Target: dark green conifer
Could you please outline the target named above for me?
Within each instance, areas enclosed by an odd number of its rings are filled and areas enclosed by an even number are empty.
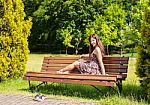
[[[138,54],[136,68],[136,73],[141,79],[141,85],[145,91],[146,95],[147,93],[148,98],[150,98],[150,6],[147,2],[146,6],[147,5],[144,9],[143,13],[142,22],[141,31],[142,45],[138,47]]]

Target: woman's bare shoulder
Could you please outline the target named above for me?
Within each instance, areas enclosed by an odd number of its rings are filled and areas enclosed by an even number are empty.
[[[98,47],[96,47],[95,49],[95,53],[100,59],[102,55],[101,54],[100,48]]]
[[[100,48],[98,47],[96,47],[95,50],[96,53],[100,52]]]

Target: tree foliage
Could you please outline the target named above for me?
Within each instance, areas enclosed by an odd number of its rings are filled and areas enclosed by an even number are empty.
[[[68,47],[73,47],[75,46],[71,45],[72,35],[71,34],[72,30],[70,29],[62,29],[57,31],[60,31],[57,33],[60,33],[60,37],[59,35],[60,40],[62,40],[64,45],[66,46],[66,53],[67,55],[67,51]]]
[[[133,38],[129,38],[129,35],[133,34],[133,36],[137,38],[138,42],[140,42],[139,40],[141,23],[141,15],[140,10],[142,7],[140,0],[134,0],[130,1],[124,0],[84,0],[42,0],[24,0],[25,6],[25,10],[28,15],[33,17],[33,27],[31,31],[31,35],[29,38],[29,44],[31,51],[37,46],[37,50],[41,50],[41,47],[38,47],[38,45],[45,45],[49,46],[45,49],[49,49],[48,53],[49,52],[60,49],[61,50],[67,46],[63,44],[63,40],[58,37],[62,35],[61,34],[59,30],[62,30],[71,29],[70,36],[71,34],[72,40],[70,41],[70,45],[73,45],[76,52],[83,47],[88,45],[88,43],[87,39],[90,33],[96,32],[99,35],[105,46],[115,46],[119,47],[120,46],[124,47],[132,45],[135,45],[137,42],[133,41]],[[31,4],[34,4],[32,8]],[[126,32],[130,33],[127,35]],[[127,41],[125,40],[130,40],[131,41]]]
[[[126,14],[124,10],[122,8],[120,4],[112,4],[108,5],[107,9],[104,10],[104,14],[99,14],[95,16],[95,21],[93,21],[87,25],[87,30],[90,29],[95,30],[96,34],[97,32],[99,36],[102,40],[104,45],[108,47],[108,45],[113,45],[117,46],[121,44],[119,43],[122,43],[123,37],[121,33],[121,31],[125,29],[126,25],[126,19],[125,21]],[[108,49],[107,52],[108,54]],[[87,34],[89,34],[88,32]]]
[[[150,2],[148,1],[146,1],[144,2],[145,8],[143,8],[142,24],[141,35],[142,40],[142,44],[138,47],[138,54],[136,68],[136,73],[141,79],[141,85],[144,89],[144,90],[150,100]]]
[[[31,19],[27,20],[24,20],[25,16],[24,9],[24,5],[22,2],[22,0],[0,0],[0,81],[5,80],[9,78],[16,77],[20,77],[24,74],[28,56],[29,51],[28,48],[28,44],[27,39],[30,33],[31,25]]]

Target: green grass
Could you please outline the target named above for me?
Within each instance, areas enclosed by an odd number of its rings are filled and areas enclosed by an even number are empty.
[[[109,88],[100,86],[98,88],[102,91],[100,92],[98,91],[92,87],[87,85],[64,84],[55,83],[53,84],[48,83],[47,85],[43,85],[41,86],[32,93],[28,88],[28,82],[21,79],[13,79],[6,81],[0,83],[0,93],[7,94],[21,94],[33,96],[38,93],[45,94],[47,97],[67,100],[72,101],[76,103],[85,102],[90,102],[95,103],[99,105],[146,105],[150,104],[144,99],[144,94],[143,96],[142,90],[140,86],[139,79],[135,74],[135,67],[136,59],[133,57],[131,57],[129,61],[128,77],[127,78],[124,82],[123,80],[123,91],[120,97],[116,92]],[[54,55],[48,54],[30,54],[30,56],[27,65],[27,71],[40,71],[42,62],[44,56],[52,56]],[[40,82],[32,82],[32,84],[37,84]],[[124,55],[127,56],[131,54],[129,54]],[[56,55],[54,56],[59,56],[60,55]]]

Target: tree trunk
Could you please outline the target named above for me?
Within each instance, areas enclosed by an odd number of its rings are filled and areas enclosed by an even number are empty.
[[[75,54],[76,52],[76,56],[78,54],[78,50],[76,48]]]
[[[122,52],[123,50],[122,45],[120,51],[120,56],[122,56]]]
[[[67,46],[66,48],[66,56],[67,54]]]
[[[132,45],[131,56],[132,57],[133,57],[134,49]]]
[[[76,52],[76,56],[78,53],[78,47],[79,43],[78,42],[76,49],[75,54]]]
[[[107,50],[106,48],[107,52],[107,55],[109,55],[109,46],[107,44]]]

